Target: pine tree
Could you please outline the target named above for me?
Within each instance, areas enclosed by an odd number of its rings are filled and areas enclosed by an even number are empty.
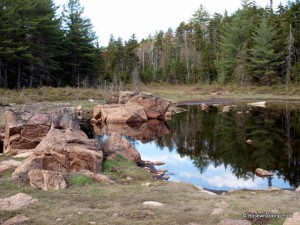
[[[91,21],[83,16],[84,10],[81,6],[79,0],[69,0],[68,4],[63,13],[63,21],[65,26],[66,36],[66,40],[65,44],[68,55],[66,57],[64,69],[67,74],[65,82],[71,79],[73,85],[80,86],[82,81],[87,79],[91,81],[95,80],[99,74],[99,71],[95,71],[95,53],[94,48],[95,50],[94,42],[96,38],[94,31],[92,30],[92,26]]]
[[[272,82],[276,76],[278,66],[284,63],[279,60],[283,53],[278,52],[276,53],[274,49],[276,34],[276,28],[268,25],[268,21],[266,17],[263,17],[258,27],[255,29],[253,37],[254,45],[252,49],[250,49],[250,55],[249,57],[251,70],[254,81],[261,83],[261,82],[266,83],[269,87],[272,83]]]

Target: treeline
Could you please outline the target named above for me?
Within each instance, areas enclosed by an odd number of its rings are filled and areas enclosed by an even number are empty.
[[[47,85],[55,86],[72,85],[80,85],[80,82],[86,82],[99,79],[104,71],[100,47],[97,45],[96,36],[92,29],[92,25],[89,19],[83,17],[83,9],[80,5],[79,0],[70,0],[68,4],[64,9],[62,15],[56,15],[57,8],[51,0],[0,0],[0,86],[12,88],[33,87]]]
[[[223,83],[237,83],[241,85],[269,85],[293,82],[298,84],[300,77],[300,60],[299,56],[300,44],[300,5],[299,0],[289,2],[285,6],[281,4],[276,8],[271,1],[269,6],[262,8],[256,5],[254,1],[242,0],[240,9],[231,15],[225,14],[218,14],[210,15],[206,9],[201,5],[195,12],[188,23],[182,22],[175,30],[161,31],[137,43],[133,37],[127,42],[123,43],[121,39],[116,40],[112,37],[109,44],[105,51],[106,55],[105,61],[109,63],[106,72],[112,79],[127,81],[130,77],[129,71],[123,68],[128,67],[128,55],[135,45],[135,53],[137,57],[140,78],[144,83],[155,82],[182,83],[186,84],[197,83],[205,83],[210,84],[214,82]]]
[[[161,82],[189,84],[194,83],[237,83],[241,85],[264,85],[298,83],[300,79],[300,4],[299,0],[292,1],[274,8],[271,0],[269,6],[265,8],[258,7],[253,0],[241,0],[241,8],[231,15],[225,14],[218,14],[210,15],[202,5],[198,8],[192,16],[189,22],[180,24],[176,30],[161,31],[139,42],[134,35],[127,41],[112,36],[107,47],[99,46],[91,21],[83,16],[83,9],[80,4],[79,0],[69,0],[61,15],[57,15],[57,8],[52,0],[1,0],[0,5],[0,87],[13,88],[46,86],[93,86],[111,84],[119,88],[125,83],[133,82],[134,85],[151,82]]]

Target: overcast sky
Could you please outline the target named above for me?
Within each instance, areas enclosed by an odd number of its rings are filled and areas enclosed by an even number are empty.
[[[81,6],[83,6],[85,10],[85,17],[90,18],[102,46],[107,46],[109,39],[112,33],[115,38],[121,37],[125,40],[128,40],[132,34],[136,34],[137,39],[140,40],[149,36],[149,34],[154,34],[160,30],[166,31],[169,28],[175,29],[182,21],[188,21],[201,4],[212,14],[216,12],[223,14],[226,8],[229,14],[240,8],[241,2],[240,0],[81,0]],[[264,7],[271,2],[269,0],[256,0],[257,5]],[[274,9],[281,3],[285,4],[286,0],[273,0]],[[69,0],[53,0],[58,5],[66,4]]]

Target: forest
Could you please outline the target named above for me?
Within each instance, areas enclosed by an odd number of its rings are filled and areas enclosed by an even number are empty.
[[[236,84],[241,86],[258,85],[256,86],[282,84],[287,86],[291,84],[298,84],[300,80],[300,0],[289,1],[284,5],[274,6],[272,0],[265,9],[257,6],[255,2],[250,0],[241,0],[241,5],[239,9],[230,15],[225,11],[223,15],[216,13],[211,16],[202,4],[196,9],[189,21],[180,23],[175,30],[160,31],[153,35],[138,41],[134,34],[129,40],[125,40],[111,36],[108,46],[100,46],[91,21],[84,16],[84,9],[80,4],[80,0],[69,0],[68,4],[63,7],[62,13],[58,13],[58,8],[52,0],[0,0],[0,88],[16,88],[49,86],[58,87],[70,86],[75,87],[100,87],[109,84],[119,89],[125,84],[131,83],[136,86],[142,83],[155,83],[164,82],[172,84],[210,84],[214,83],[223,84]]]

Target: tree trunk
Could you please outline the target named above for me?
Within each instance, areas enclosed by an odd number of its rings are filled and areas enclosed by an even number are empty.
[[[17,89],[20,89],[21,87],[21,64],[19,61],[18,66],[17,81]]]
[[[4,87],[7,88],[8,87],[8,83],[7,72],[8,71],[7,66],[7,59],[5,62],[4,69],[5,67],[4,72]]]

